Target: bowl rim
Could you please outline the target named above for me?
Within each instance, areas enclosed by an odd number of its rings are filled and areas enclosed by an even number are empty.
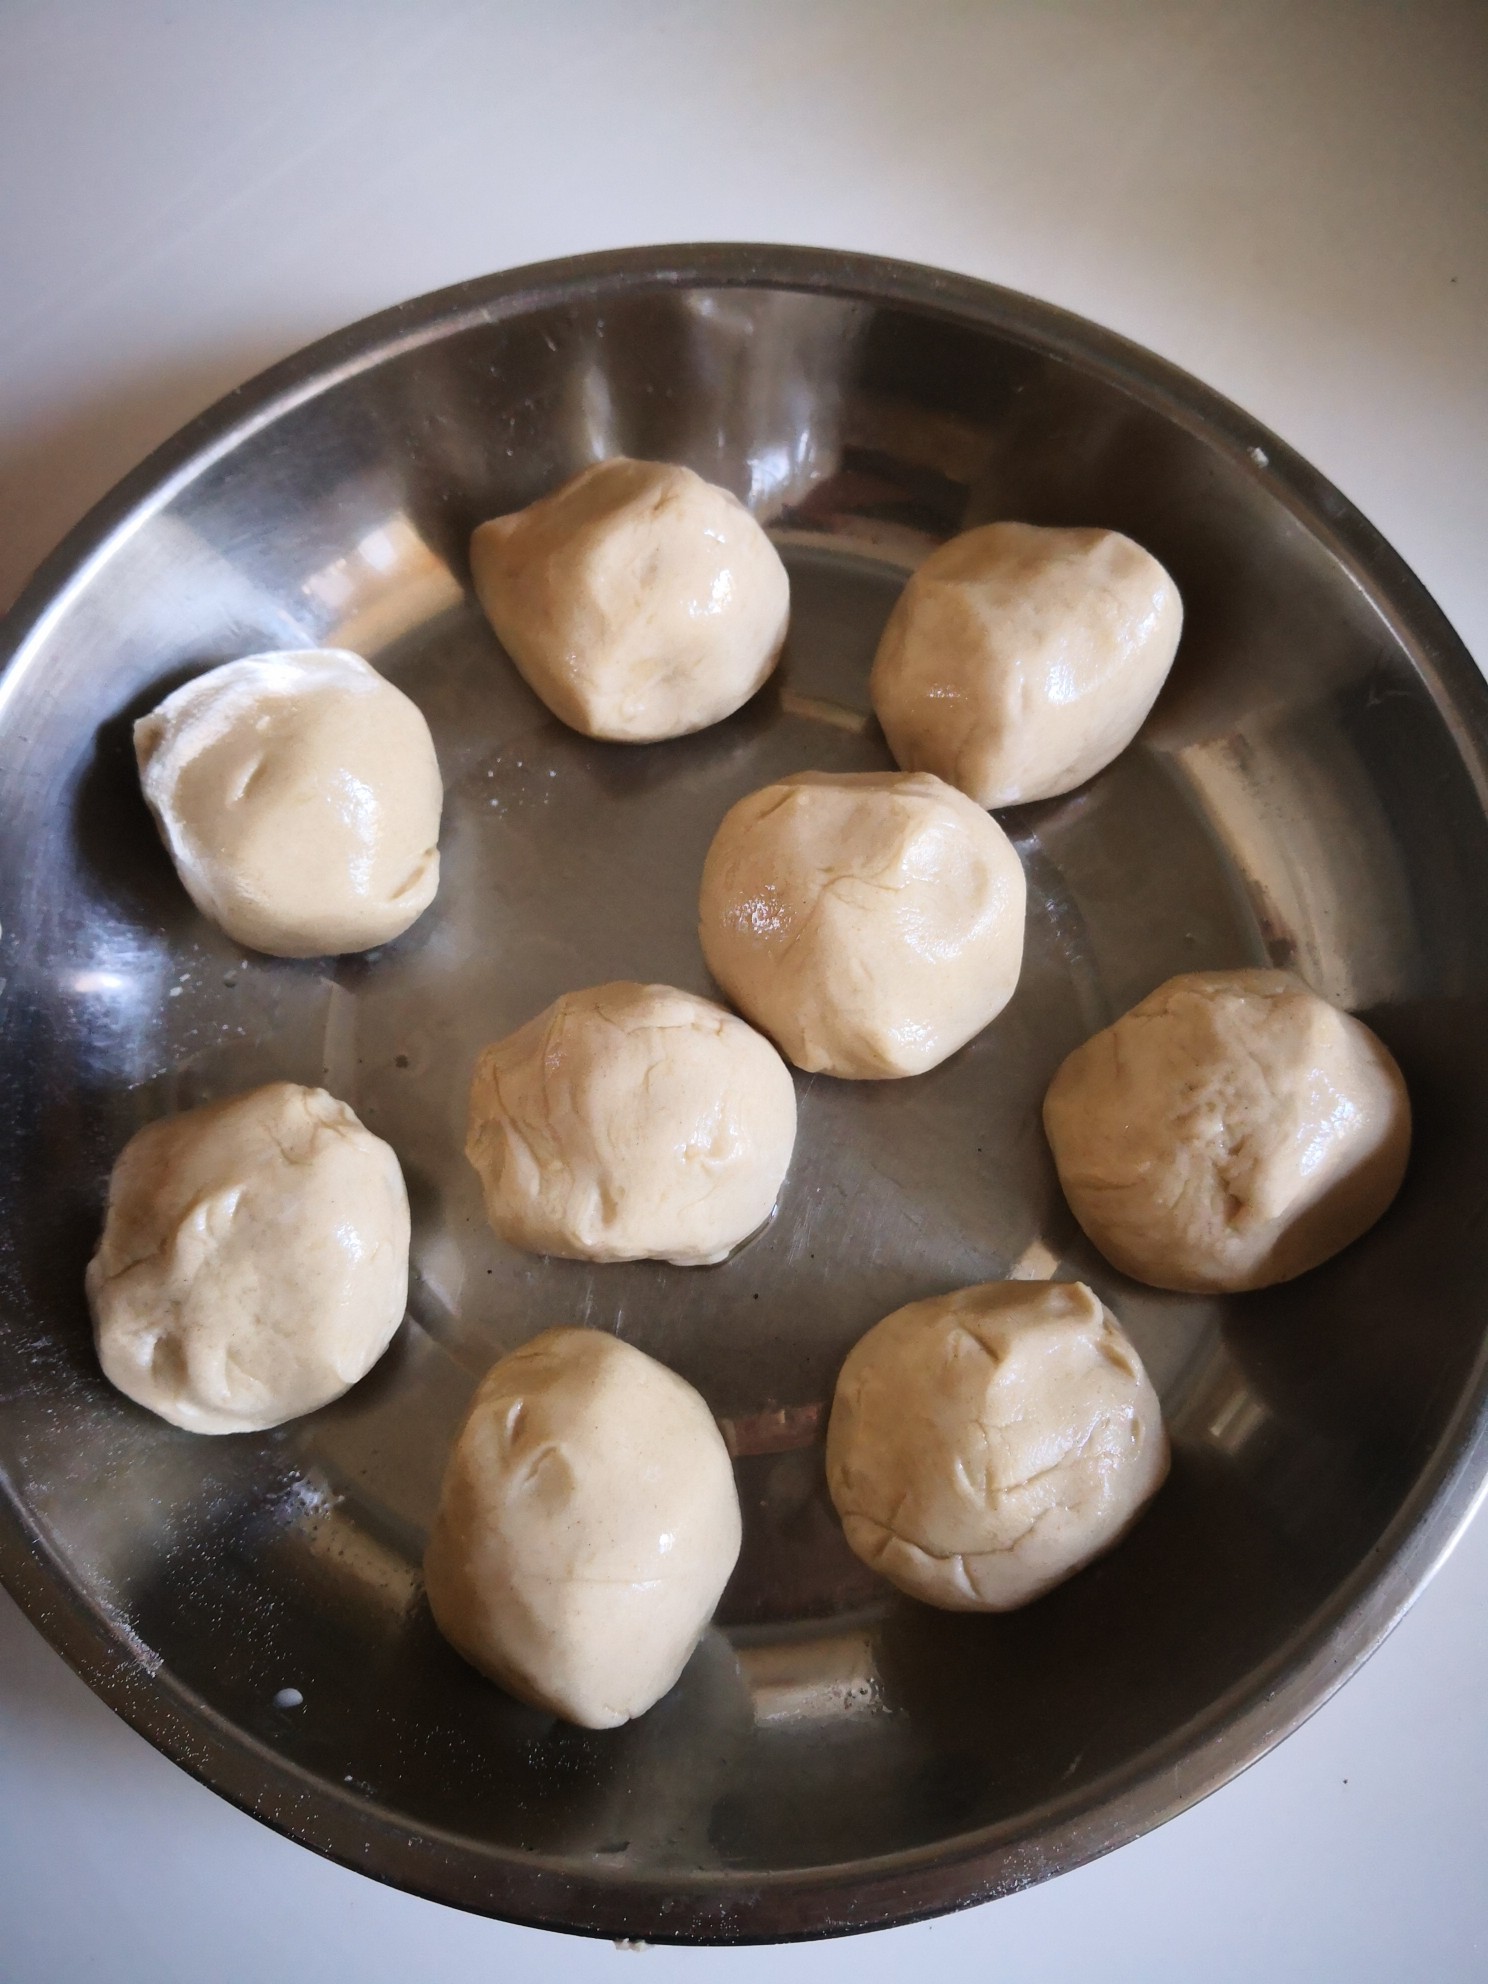
[[[432,1900],[534,1927],[686,1945],[783,1941],[891,1927],[979,1903],[1087,1862],[1171,1818],[1248,1767],[1317,1709],[1375,1650],[1443,1562],[1488,1491],[1488,1341],[1483,1344],[1453,1414],[1407,1497],[1369,1555],[1273,1656],[1206,1709],[1129,1763],[1016,1819],[895,1855],[816,1868],[631,1881],[532,1855],[500,1857],[456,1834],[416,1826],[288,1760],[171,1677],[126,1625],[91,1608],[12,1494],[0,1494],[0,1580],[46,1639],[102,1700],[167,1757],[254,1818],[341,1864]],[[975,278],[868,254],[765,244],[713,243],[631,248],[570,256],[467,280],[380,311],[309,345],[227,393],[128,473],[46,557],[0,625],[0,723],[28,651],[102,563],[151,515],[260,428],[366,369],[466,329],[573,302],[655,288],[774,289],[902,308],[1006,336],[1028,349],[1098,376],[1242,462],[1339,561],[1412,657],[1488,813],[1488,683],[1426,589],[1384,539],[1332,484],[1256,420],[1176,366],[1070,312]]]

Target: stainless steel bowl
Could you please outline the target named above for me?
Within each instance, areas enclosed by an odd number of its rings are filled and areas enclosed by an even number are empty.
[[[717,247],[608,254],[472,282],[340,333],[227,398],[126,482],[50,560],[10,619],[0,691],[0,959],[5,1079],[0,1089],[0,1571],[41,1629],[105,1699],[171,1757],[256,1816],[347,1864],[446,1903],[611,1936],[722,1942],[857,1930],[952,1908],[1038,1880],[1135,1836],[1242,1769],[1315,1707],[1379,1641],[1453,1541],[1488,1467],[1482,1301],[1488,1233],[1488,690],[1422,587],[1348,503],[1268,433],[1173,369],[1076,319],[978,283],[913,267],[811,251]],[[694,935],[696,884],[710,831],[736,797],[783,771],[885,765],[864,687],[877,632],[909,565],[938,537],[1001,516],[1121,527],[1176,574],[1189,616],[1175,676],[1138,744],[1081,792],[1005,815],[1031,880],[1028,962],[1013,1006],[973,1045],[926,1079],[873,1086],[802,1079],[799,1156],[774,1225],[723,1268],[588,1267],[517,1256],[491,1237],[459,1141],[473,1052],[569,986],[625,975],[708,989]],[[438,1640],[420,1598],[417,1562],[452,1426],[483,1367],[543,1325],[577,1320],[618,1331],[686,1374],[730,1426],[746,1513],[746,1549],[717,1623],[673,1696],[631,1728],[601,1735],[557,1725],[488,1687]],[[1284,1289],[1222,1302],[1164,1296],[1123,1281],[1083,1243],[1059,1197],[1037,1119],[1043,1085],[1068,1048],[1176,969],[1274,960],[1371,1019],[1405,1067],[1419,1120],[1411,1177],[1386,1221],[1330,1265]],[[81,1286],[111,1158],[145,1119],[276,1075],[328,1083],[399,1149],[416,1203],[412,1316],[382,1368],[338,1405],[268,1437],[190,1438],[113,1395],[94,1367]],[[1026,1612],[987,1620],[937,1614],[891,1596],[847,1554],[823,1493],[819,1412],[848,1344],[908,1297],[1052,1263],[1093,1283],[1124,1319],[1161,1387],[1177,1450],[1172,1481],[1122,1548]],[[189,672],[246,651],[315,642],[362,649],[414,696],[431,719],[447,782],[444,886],[432,912],[382,955],[318,965],[246,957],[194,915],[154,836],[132,777],[128,722]],[[748,499],[792,567],[795,613],[782,675],[733,719],[699,736],[649,748],[595,745],[559,727],[523,687],[470,603],[464,553],[472,525],[619,451],[684,461]]]

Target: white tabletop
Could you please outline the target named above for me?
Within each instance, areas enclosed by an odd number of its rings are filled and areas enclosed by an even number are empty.
[[[0,11],[0,605],[59,534],[139,456],[225,388],[318,334],[409,294],[514,263],[623,243],[709,239],[794,240],[940,263],[1060,302],[1158,350],[1243,404],[1341,485],[1413,565],[1480,658],[1488,654],[1488,9],[1472,0],[1083,0],[526,0],[240,0],[240,4],[13,0]],[[1488,1522],[1479,1522],[1384,1650],[1309,1725],[1241,1779],[1154,1835],[1060,1881],[941,1923],[789,1951],[627,1953],[463,1917],[334,1868],[235,1812],[154,1753],[100,1705],[0,1597],[0,1984],[174,1984],[584,1977],[622,1969],[733,1980],[909,1976],[927,1962],[1020,1983],[1092,1971],[1110,1982],[1458,1979],[1488,1975]]]

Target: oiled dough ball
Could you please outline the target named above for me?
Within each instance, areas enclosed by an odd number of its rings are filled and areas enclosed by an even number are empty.
[[[767,1039],[716,1004],[666,986],[615,982],[564,995],[531,1022],[481,1053],[471,1087],[467,1155],[481,1177],[489,1222],[505,1240],[534,1252],[600,1261],[658,1258],[683,1266],[719,1262],[770,1217],[789,1165],[797,1124],[791,1074]]]
[[[886,626],[869,680],[872,702],[895,758],[903,768],[933,771],[987,808],[1061,795],[1092,777],[1129,745],[1152,706],[1174,659],[1183,617],[1177,589],[1161,564],[1117,531],[995,523],[966,532],[936,549],[912,575]]]
[[[741,1517],[730,1456],[704,1400],[686,1381],[636,1349],[599,1330],[549,1329],[495,1365],[480,1384],[451,1454],[424,1562],[427,1595],[437,1626],[466,1659],[516,1696],[586,1728],[610,1728],[645,1712],[675,1684],[712,1615],[740,1551]]]
[[[134,726],[134,741],[143,790],[184,886],[202,913],[246,947],[280,957],[335,955],[366,950],[402,934],[433,900],[438,884],[442,784],[428,724],[414,703],[354,653],[327,649],[257,655],[220,666],[185,684]]]
[[[486,522],[472,536],[471,562],[478,598],[499,638],[528,684],[560,719],[590,737],[631,742],[656,741],[700,730],[730,715],[755,693],[774,669],[786,634],[790,591],[784,566],[761,526],[731,494],[681,467],[620,457],[593,465],[525,510]]]
[[[314,1410],[354,1385],[382,1355],[406,1312],[410,1221],[403,1175],[390,1147],[365,1129],[349,1108],[323,1091],[281,1082],[150,1124],[127,1143],[112,1171],[104,1232],[85,1279],[104,1374],[123,1392],[177,1426],[203,1434],[258,1431]]]
[[[1016,986],[1023,951],[1026,887],[1018,856],[1000,827],[975,803],[930,773],[844,774],[805,772],[782,779],[737,803],[724,818],[707,856],[701,890],[699,935],[710,970],[731,998],[802,1069],[859,1079],[924,1073],[957,1050],[1001,1012]]]
[[[1108,1260],[1131,1277],[1161,1288],[1190,1292],[1251,1290],[1289,1279],[1325,1261],[1368,1229],[1384,1213],[1401,1183],[1409,1151],[1410,1107],[1402,1076],[1389,1051],[1365,1025],[1329,1004],[1288,972],[1256,969],[1189,973],[1172,978],[1066,1058],[1045,1095],[1044,1122],[1066,1198],[1083,1229]]]
[[[851,1547],[865,1562],[915,1598],[951,1610],[1002,1611],[1029,1603],[1118,1540],[1165,1478],[1169,1451],[1157,1398],[1133,1346],[1093,1292],[1083,1284],[1007,1280],[909,1304],[878,1323],[850,1352],[838,1381],[827,1434],[828,1486]]]

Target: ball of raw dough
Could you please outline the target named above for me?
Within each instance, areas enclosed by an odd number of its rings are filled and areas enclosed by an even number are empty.
[[[721,1434],[701,1396],[678,1375],[634,1348],[598,1330],[549,1329],[495,1365],[480,1384],[451,1454],[424,1562],[427,1595],[438,1628],[467,1660],[518,1697],[587,1728],[610,1728],[644,1712],[674,1686],[710,1619],[740,1551],[741,1518],[732,1465]]]
[[[528,684],[558,718],[590,737],[629,742],[656,741],[700,730],[730,715],[755,693],[774,669],[786,634],[790,588],[784,566],[761,526],[733,496],[680,466],[618,458],[593,465],[525,510],[487,522],[474,532],[470,557],[478,597],[498,637]]]
[[[1117,531],[996,523],[958,535],[931,554],[911,577],[885,628],[869,680],[872,702],[895,758],[903,768],[934,771],[986,808],[1062,795],[1092,777],[1129,745],[1152,706],[1174,659],[1183,617],[1177,589],[1157,559]]]
[[[259,1431],[317,1409],[355,1384],[383,1354],[406,1308],[410,1219],[402,1172],[390,1147],[365,1129],[349,1108],[323,1091],[282,1082],[150,1124],[126,1144],[111,1173],[105,1231],[85,1277],[99,1357],[107,1378],[129,1397],[176,1425],[203,1434]]]
[[[951,1610],[1003,1611],[1034,1600],[1108,1548],[1121,1536],[1166,1477],[1169,1450],[1156,1395],[1132,1344],[1096,1296],[1083,1284],[1006,1280],[910,1304],[882,1320],[852,1349],[839,1377],[827,1433],[827,1482],[850,1545],[863,1560],[912,1596]]]
[[[218,667],[184,685],[134,726],[134,741],[143,790],[186,890],[201,912],[243,945],[279,957],[335,955],[369,949],[402,934],[433,900],[438,884],[442,783],[429,729],[418,707],[356,654],[330,649],[256,655]]]
[[[1410,1106],[1399,1068],[1375,1034],[1282,970],[1192,972],[1172,978],[1066,1058],[1047,1092],[1043,1117],[1063,1188],[1081,1227],[1108,1260],[1139,1281],[1182,1292],[1247,1290],[1290,1279],[1326,1260],[1373,1225],[1391,1202],[1403,1178],[1410,1142]]]
[[[769,1041],[713,1002],[665,986],[616,982],[564,995],[535,1019],[481,1054],[471,1088],[467,1155],[481,1177],[488,1217],[503,1239],[533,1252],[599,1261],[657,1258],[685,1266],[719,1262],[769,1219],[789,1165],[797,1126],[794,1087],[788,1070]]]
[[[956,1051],[1000,1013],[1015,988],[1022,959],[1026,888],[1020,859],[1000,827],[976,804],[930,773],[834,774],[807,772],[785,778],[738,802],[725,817],[706,857],[700,901],[700,940],[709,968],[732,1000],[802,1069],[857,1079],[922,1074]]]

